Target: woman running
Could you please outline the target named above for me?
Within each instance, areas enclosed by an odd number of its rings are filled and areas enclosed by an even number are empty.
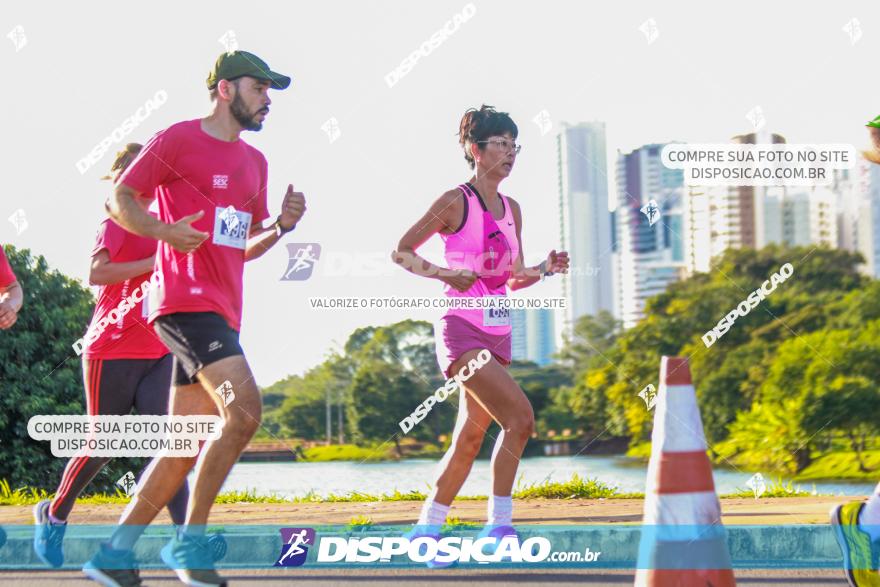
[[[146,297],[134,307],[125,312],[119,312],[121,301],[132,295],[152,277],[157,241],[135,235],[121,228],[108,218],[100,224],[92,256],[89,280],[91,284],[100,286],[94,313],[83,347],[83,370],[87,412],[91,415],[129,415],[133,410],[142,415],[167,415],[173,356],[146,322]],[[78,496],[99,471],[109,462],[110,457],[71,457],[66,467],[54,498],[39,502],[34,509],[35,526],[34,549],[41,560],[54,567],[60,567],[64,561],[62,542],[68,518]],[[141,151],[141,145],[131,142],[118,154],[107,179],[116,180]],[[185,482],[168,506],[174,525],[184,524],[189,491]],[[98,333],[96,326],[112,312],[119,319]],[[215,539],[215,553],[219,555],[226,549]],[[144,206],[151,202],[145,199]]]
[[[411,273],[443,281],[447,297],[468,297],[507,296],[507,288],[515,290],[531,286],[548,275],[569,270],[568,253],[552,251],[537,267],[524,268],[521,241],[522,217],[518,202],[498,192],[499,185],[510,173],[521,147],[515,143],[519,131],[509,115],[485,105],[467,111],[460,122],[459,139],[466,160],[474,173],[469,181],[441,195],[425,215],[405,233],[392,258]],[[502,427],[492,454],[493,491],[488,504],[488,523],[482,535],[498,538],[516,533],[512,525],[512,489],[521,455],[534,427],[533,409],[524,393],[505,368],[511,363],[510,311],[503,309],[449,309],[436,331],[438,361],[445,376],[450,377],[488,350],[492,357],[469,377],[459,401],[459,411],[451,445],[441,462],[434,490],[425,502],[413,536],[432,536],[438,539],[452,502],[468,476],[492,419]],[[445,244],[446,269],[433,265],[414,251],[437,232]]]

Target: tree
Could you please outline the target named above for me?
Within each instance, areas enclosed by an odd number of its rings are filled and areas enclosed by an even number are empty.
[[[880,395],[875,384],[863,376],[853,377],[840,376],[833,381],[826,393],[820,394],[810,415],[804,423],[806,429],[817,433],[824,428],[840,431],[849,441],[861,472],[868,471],[863,459],[867,437],[877,435],[880,430],[880,421],[877,416],[880,412]]]
[[[398,456],[403,456],[399,445],[402,432],[398,423],[427,398],[418,392],[419,387],[400,366],[381,362],[369,362],[361,365],[354,377],[351,390],[351,402],[349,407],[348,416],[356,440],[386,442],[393,439]],[[429,419],[443,408],[442,404],[435,406],[425,419]]]
[[[69,415],[85,413],[81,364],[71,345],[84,334],[90,320],[94,303],[91,293],[78,282],[50,268],[43,256],[34,257],[28,249],[18,250],[8,244],[4,250],[25,294],[24,305],[17,322],[10,330],[0,331],[0,379],[2,386],[0,398],[0,478],[8,479],[13,487],[27,485],[54,491],[68,459],[52,457],[49,442],[31,440],[27,431],[28,420],[34,415]],[[113,491],[115,483],[128,470],[138,471],[142,459],[113,459],[96,478],[92,487],[100,491]]]
[[[332,405],[341,402],[345,404],[351,382],[348,359],[332,353],[324,362],[310,370],[302,377],[296,376],[289,377],[268,387],[266,392],[281,395],[285,398],[276,412],[271,413],[265,418],[279,424],[279,433],[309,440],[325,440],[327,431],[326,420],[328,394]],[[333,426],[338,426],[331,417],[331,434]]]

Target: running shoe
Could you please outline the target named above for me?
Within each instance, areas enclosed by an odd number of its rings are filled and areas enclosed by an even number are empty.
[[[221,560],[225,557],[228,550],[228,544],[222,533],[219,531],[208,536],[208,542],[212,555],[213,561],[216,562]],[[179,525],[174,525],[175,532],[179,531],[180,527]]]
[[[482,550],[488,555],[494,554],[503,538],[507,536],[514,536],[519,545],[519,536],[513,526],[509,525],[486,525],[476,538],[475,541],[483,538],[490,537],[496,539],[493,545]],[[508,556],[502,560],[511,560]]]
[[[228,548],[228,544],[223,534],[219,533],[212,534],[208,537],[207,541],[211,551],[214,562],[222,560],[226,555]]]
[[[441,538],[440,525],[419,525],[417,524],[407,533],[402,536],[411,542],[419,538],[429,538],[439,543]],[[426,565],[430,568],[446,568],[456,564],[456,560],[445,562],[441,562],[434,559],[426,561]]]
[[[830,515],[832,527],[843,554],[844,569],[848,583],[852,587],[880,587],[880,574],[878,574],[878,558],[880,558],[880,545],[872,541],[870,535],[859,528],[858,523],[859,514],[864,506],[864,502],[851,502],[833,508]]]
[[[106,587],[138,587],[142,585],[137,562],[132,551],[128,550],[113,550],[106,544],[102,544],[98,553],[84,565],[82,570],[86,576]]]
[[[213,553],[207,537],[203,536],[191,536],[178,532],[166,546],[161,549],[161,558],[168,566],[174,570],[178,577],[184,584],[194,587],[226,587],[227,583],[214,569]]]
[[[36,554],[44,563],[55,568],[61,567],[64,562],[62,544],[67,525],[66,523],[58,524],[52,522],[49,517],[50,500],[42,500],[34,506],[33,513],[35,526],[33,547]]]

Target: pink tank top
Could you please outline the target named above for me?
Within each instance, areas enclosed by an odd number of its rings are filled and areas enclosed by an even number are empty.
[[[499,192],[504,211],[503,216],[495,222],[505,238],[509,247],[509,254],[491,259],[489,251],[485,250],[486,236],[483,206],[475,189],[469,184],[457,186],[464,196],[464,218],[462,224],[456,232],[451,234],[440,234],[445,246],[445,258],[447,266],[452,269],[468,269],[482,275],[490,265],[495,264],[501,270],[508,268],[512,270],[513,262],[519,255],[519,246],[514,219],[508,199]],[[478,328],[490,334],[509,334],[511,330],[509,309],[449,309],[444,316],[457,316],[466,320]],[[450,286],[445,286],[445,294],[449,297],[465,297],[508,296],[506,283],[492,289],[488,283],[494,279],[477,279],[467,291],[462,292]]]

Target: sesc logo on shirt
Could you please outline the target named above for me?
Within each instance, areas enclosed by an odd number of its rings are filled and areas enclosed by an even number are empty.
[[[213,189],[228,189],[228,175],[213,175]]]
[[[252,213],[236,210],[232,205],[225,208],[217,207],[215,210],[215,222],[213,236],[213,243],[218,245],[227,246],[244,250],[251,223]]]

